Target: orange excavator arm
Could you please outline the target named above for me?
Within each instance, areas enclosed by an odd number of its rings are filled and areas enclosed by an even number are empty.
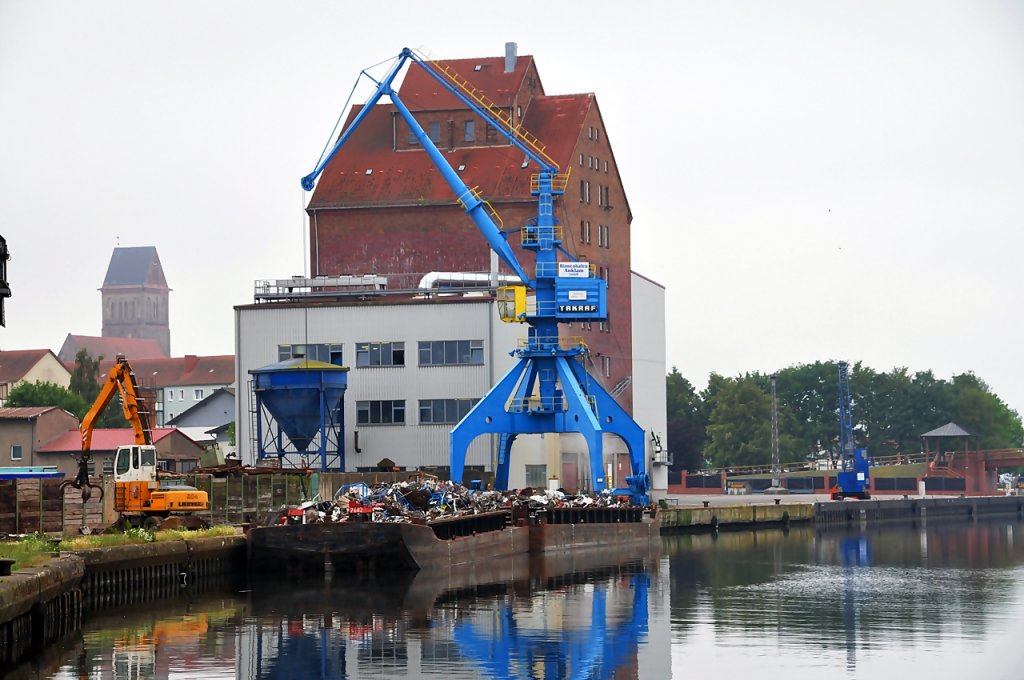
[[[96,419],[100,416],[115,394],[120,393],[125,418],[132,426],[136,444],[152,444],[151,429],[148,419],[148,412],[139,408],[139,393],[133,370],[124,356],[118,356],[115,364],[110,370],[98,396],[81,422],[82,452],[90,451],[92,435]]]

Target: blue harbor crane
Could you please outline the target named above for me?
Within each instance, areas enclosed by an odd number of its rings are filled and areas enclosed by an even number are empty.
[[[832,500],[844,500],[847,496],[866,500],[870,498],[870,462],[865,448],[856,448],[853,428],[852,405],[848,374],[848,363],[840,361],[838,367],[840,434],[839,438],[840,458],[835,483],[830,494]]]
[[[635,504],[650,505],[644,431],[585,368],[589,353],[582,338],[559,336],[560,323],[605,321],[607,317],[607,284],[588,262],[579,261],[562,247],[563,228],[555,217],[555,199],[564,193],[569,180],[538,140],[445,63],[426,59],[405,47],[379,82],[363,70],[362,74],[377,84],[373,94],[301,184],[309,192],[332,158],[344,146],[380,99],[387,96],[499,259],[513,271],[521,283],[497,288],[498,313],[503,321],[527,324],[529,336],[513,351],[518,361],[452,430],[450,437],[451,479],[462,482],[467,449],[475,438],[486,433],[499,435],[495,487],[508,489],[510,453],[515,438],[524,434],[577,432],[587,443],[594,491],[607,489],[603,460],[603,433],[612,433],[623,439],[629,451],[632,475],[626,477],[627,489],[614,489],[613,493],[631,496]],[[518,228],[522,248],[535,254],[535,270],[529,273],[519,262],[492,206],[465,184],[397,94],[392,82],[408,62],[421,69],[500,133],[539,169],[531,178],[531,194],[537,197],[537,216]]]

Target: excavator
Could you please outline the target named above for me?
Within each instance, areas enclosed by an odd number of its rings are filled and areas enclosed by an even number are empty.
[[[101,391],[81,423],[82,445],[82,461],[89,460],[94,424],[116,393],[120,395],[125,418],[131,424],[134,436],[134,444],[117,447],[114,464],[114,508],[120,515],[119,525],[124,528],[139,526],[149,529],[169,528],[173,525],[199,529],[207,523],[194,513],[208,510],[208,493],[189,486],[162,484],[158,476],[156,448],[153,444],[148,410],[144,408],[133,370],[124,355],[118,355],[115,364],[109,371]],[[86,484],[83,490],[83,499],[88,500],[88,487],[97,487],[89,483],[86,471]]]

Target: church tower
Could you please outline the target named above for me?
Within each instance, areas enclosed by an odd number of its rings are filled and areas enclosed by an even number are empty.
[[[170,292],[155,246],[119,247],[114,249],[101,291],[102,307],[102,337],[145,338],[158,340],[166,355],[170,357],[170,339],[168,305]]]

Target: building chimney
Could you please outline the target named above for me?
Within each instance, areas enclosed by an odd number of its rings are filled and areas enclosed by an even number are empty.
[[[198,368],[199,359],[197,355],[186,355],[184,358],[184,373],[190,373]]]
[[[515,69],[517,61],[517,44],[514,42],[506,42],[505,47],[505,62],[504,73],[512,73]]]

